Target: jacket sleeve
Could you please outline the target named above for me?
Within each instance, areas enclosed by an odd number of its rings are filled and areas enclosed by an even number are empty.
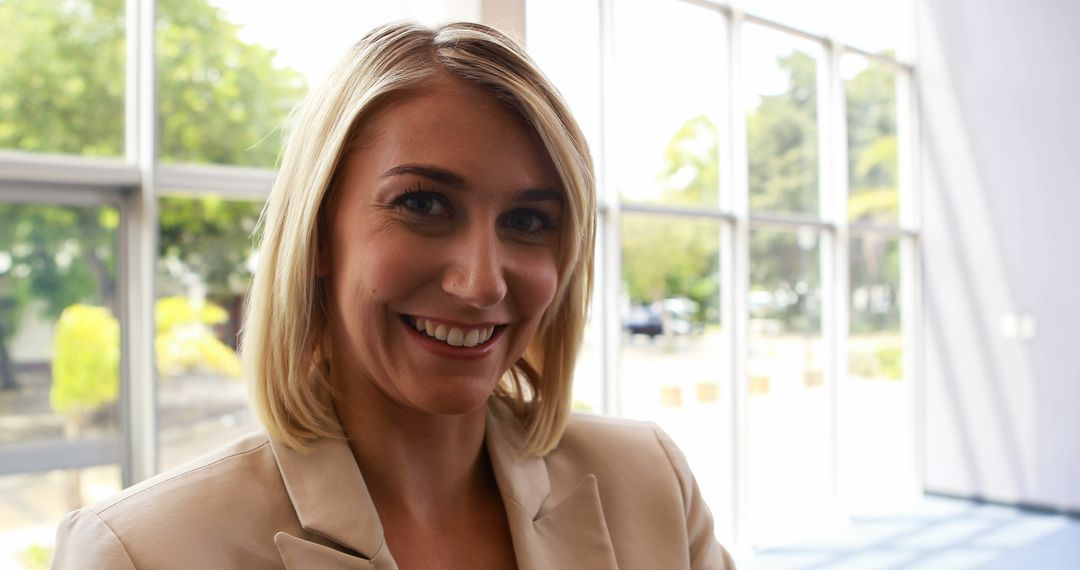
[[[690,567],[695,570],[733,570],[735,566],[731,556],[715,538],[713,518],[701,495],[686,458],[678,447],[661,428],[654,426],[654,431],[677,475],[681,488],[686,516],[687,532],[689,551]]]
[[[70,513],[61,520],[57,531],[55,552],[52,564],[53,570],[102,569],[136,570],[122,543],[110,527],[95,513],[86,509],[80,509]]]

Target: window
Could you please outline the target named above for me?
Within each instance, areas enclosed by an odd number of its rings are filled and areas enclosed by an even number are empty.
[[[614,75],[605,91],[605,196],[619,196],[608,212],[620,231],[619,284],[618,324],[614,371],[604,371],[618,389],[612,411],[658,422],[682,445],[717,518],[717,536],[756,548],[796,540],[848,516],[904,503],[914,490],[913,391],[909,370],[911,322],[900,319],[911,292],[901,288],[913,270],[915,228],[907,211],[911,197],[909,165],[910,67],[904,60],[908,39],[906,2],[736,0],[726,3],[614,0],[606,37],[613,47]]]
[[[125,101],[125,27],[124,2],[117,0],[100,1],[86,0],[11,0],[0,3],[0,22],[4,22],[4,47],[0,52],[0,149],[110,157],[124,155]]]
[[[120,307],[122,285],[118,277],[120,209],[114,205],[64,205],[56,203],[4,202],[0,195],[0,522],[0,566],[31,565],[40,558],[49,559],[56,521],[66,513],[121,489],[122,403],[127,394],[121,377],[122,357]]]
[[[613,159],[620,166],[614,169],[615,184],[624,200],[672,205],[718,207],[718,160],[723,88],[721,75],[713,71],[721,64],[724,53],[723,22],[718,12],[679,2],[617,2],[613,12],[615,65],[614,82],[607,103],[614,108],[608,138]]]
[[[256,429],[257,423],[247,405],[247,387],[242,378],[241,364],[236,351],[248,285],[256,264],[254,233],[262,206],[260,202],[224,199],[214,194],[172,195],[159,199],[160,231],[155,308],[158,432],[161,468],[166,469],[176,466]]]
[[[727,2],[610,0],[598,3],[526,2],[528,49],[565,95],[591,143],[601,182],[594,301],[577,367],[573,408],[658,422],[687,454],[725,543],[741,549],[791,541],[850,515],[897,506],[916,488],[914,422],[917,306],[913,294],[919,228],[914,214],[909,10],[906,0],[731,0]],[[142,77],[125,40],[131,11],[147,4],[114,0],[0,1],[0,20],[13,23],[0,59],[0,151],[0,170],[0,566],[32,565],[49,558],[55,522],[65,511],[195,457],[254,426],[235,350],[244,297],[256,260],[253,234],[293,105],[328,73],[359,34],[384,21],[413,17],[429,23],[482,17],[459,2],[356,3],[328,0],[272,7],[240,0],[158,0],[155,4],[155,78]],[[134,110],[132,90],[150,80],[158,87],[154,111]],[[157,156],[135,156],[128,147],[156,126]]]

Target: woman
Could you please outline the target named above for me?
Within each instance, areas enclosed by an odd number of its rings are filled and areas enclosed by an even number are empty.
[[[297,116],[265,214],[262,243],[245,325],[243,356],[254,387],[252,399],[266,430],[174,471],[157,476],[97,505],[70,514],[60,525],[55,566],[61,568],[691,568],[728,568],[731,560],[713,538],[712,521],[681,453],[655,426],[601,418],[569,417],[570,384],[590,294],[595,211],[592,165],[584,138],[556,91],[514,43],[489,27],[455,23],[432,30],[404,23],[377,28],[357,44],[329,80],[310,95]]]

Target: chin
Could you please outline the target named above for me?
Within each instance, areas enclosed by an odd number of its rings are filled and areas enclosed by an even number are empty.
[[[452,416],[472,413],[483,407],[494,392],[497,383],[489,380],[479,381],[474,378],[444,380],[436,390],[427,385],[421,388],[408,399],[412,407],[430,414]]]

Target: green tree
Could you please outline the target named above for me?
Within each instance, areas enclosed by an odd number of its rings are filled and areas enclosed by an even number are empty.
[[[116,401],[119,392],[120,330],[118,321],[107,308],[80,304],[73,304],[64,309],[56,324],[52,367],[53,379],[50,392],[50,402],[54,410],[65,418],[65,437],[72,439],[79,438],[88,419],[93,413]],[[81,470],[73,469],[67,472],[65,495],[70,509],[78,508],[83,504],[81,489]]]
[[[177,196],[161,198],[159,207],[160,225],[158,284],[159,294],[186,295],[184,276],[195,274],[207,286],[206,295],[208,300],[221,306],[227,311],[229,318],[215,323],[220,337],[235,349],[242,308],[242,299],[251,275],[251,260],[255,245],[255,230],[261,210],[261,203],[245,201],[227,200],[215,197],[194,198]]]
[[[124,0],[6,0],[0,3],[0,21],[6,22],[4,50],[0,50],[0,147],[75,154],[118,156],[124,152]],[[274,50],[239,40],[237,25],[227,21],[222,11],[207,0],[159,0],[157,5],[158,97],[162,158],[173,161],[261,166],[274,165],[279,148],[276,132],[287,113],[307,87],[302,76],[294,70],[273,65]]]
[[[748,175],[750,205],[753,211],[818,214],[819,194],[816,61],[806,53],[795,51],[777,58],[777,65],[787,77],[787,88],[781,93],[761,97],[759,105],[747,115]],[[688,224],[681,220],[661,221],[627,215],[623,221],[623,244],[624,280],[632,303],[647,303],[673,296],[688,296],[701,304],[703,312],[716,304],[715,264],[720,240],[708,224]],[[866,219],[895,210],[897,178],[894,74],[880,67],[870,66],[846,83],[851,199],[848,204],[854,219]],[[760,317],[780,320],[787,330],[817,330],[820,326],[820,302],[811,285],[820,282],[817,234],[804,230],[801,236],[790,231],[754,231],[750,245],[752,289],[770,292],[785,302],[759,309]],[[659,177],[665,203],[691,206],[716,202],[718,179],[717,127],[705,115],[689,119],[673,136],[664,154],[666,164]],[[855,266],[853,280],[866,268]],[[895,263],[886,262],[885,268],[899,267]],[[893,249],[881,254],[895,256]]]
[[[624,279],[631,302],[635,304],[647,304],[673,297],[686,297],[698,303],[698,313],[694,316],[700,323],[718,314],[719,298],[718,268],[719,260],[719,231],[716,223],[675,219],[659,220],[653,217],[625,215],[622,222],[622,254]],[[666,166],[658,175],[664,203],[692,206],[708,203],[717,203],[719,182],[718,144],[719,132],[715,124],[705,116],[697,116],[686,122],[672,137],[664,152]]]
[[[816,214],[818,209],[818,171],[816,62],[812,57],[802,51],[795,51],[777,58],[778,67],[787,75],[787,89],[779,94],[761,97],[759,105],[747,115],[747,127],[749,195],[751,209],[760,212],[804,212]]]
[[[849,216],[852,220],[890,222],[898,222],[899,202],[899,184],[896,113],[896,73],[880,65],[870,64],[845,84],[848,111],[847,116],[848,148],[848,173],[850,189],[848,205]]]
[[[53,369],[53,380],[50,393],[50,402],[54,410],[76,420],[74,425],[79,426],[85,416],[116,400],[119,390],[120,332],[118,321],[107,308],[78,304],[74,304],[64,309],[57,322],[54,340]],[[72,437],[78,437],[77,428]]]
[[[0,2],[0,21],[5,22],[4,49],[0,51],[0,148],[102,156],[123,155],[124,127],[124,0],[4,0]],[[274,64],[275,51],[239,40],[237,27],[207,0],[158,0],[157,41],[159,77],[158,98],[162,158],[173,161],[272,167],[278,157],[280,124],[306,87],[299,73]],[[8,344],[21,316],[38,298],[45,307],[42,317],[55,318],[65,306],[78,302],[100,303],[115,310],[116,210],[111,208],[0,205],[0,388],[16,385]],[[162,199],[160,254],[163,277],[175,274],[178,266],[215,284],[209,294],[221,302],[230,294],[232,308],[248,274],[246,261],[251,249],[250,231],[260,205],[207,199],[171,200]]]
[[[64,308],[76,303],[102,304],[115,311],[115,269],[116,230],[120,216],[114,207],[74,207],[31,205],[0,205],[0,260],[0,384],[5,390],[15,386],[14,368],[7,345],[25,311],[39,299],[37,306],[42,316],[51,320],[59,317]]]

